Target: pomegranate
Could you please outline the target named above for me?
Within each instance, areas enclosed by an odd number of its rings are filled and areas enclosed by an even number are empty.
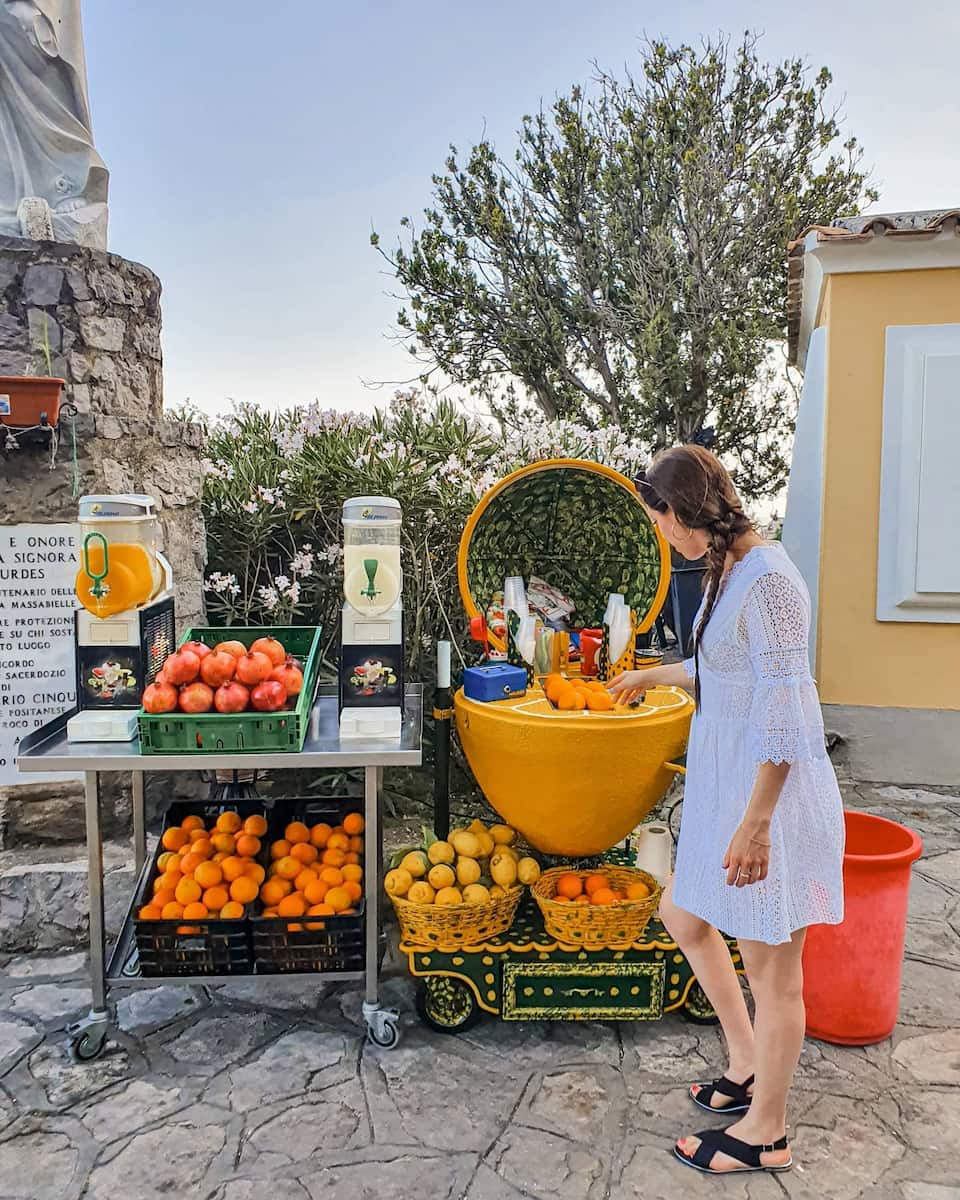
[[[223,650],[216,650],[201,661],[200,674],[203,681],[215,689],[231,680],[235,673],[237,661],[235,657]]]
[[[169,682],[162,668],[157,673],[153,681],[154,684],[168,684]]]
[[[247,652],[247,648],[242,642],[236,641],[225,641],[220,643],[214,648],[214,652],[224,651],[236,658],[244,656]]]
[[[200,658],[190,650],[181,649],[168,657],[163,666],[163,671],[165,679],[174,685],[183,685],[191,683],[199,678]]]
[[[274,668],[269,677],[270,680],[278,682],[283,685],[288,696],[296,696],[301,692],[303,685],[303,675],[301,670],[295,663],[293,659],[288,658],[284,664]]]
[[[142,705],[146,712],[153,714],[162,714],[171,712],[176,710],[178,702],[178,690],[170,684],[165,682],[154,682],[145,689],[142,698]]]
[[[202,660],[211,653],[211,648],[202,643],[197,641],[191,641],[182,645],[180,650],[188,650],[197,655],[198,658]]]
[[[257,652],[265,654],[275,667],[283,664],[287,656],[284,647],[277,639],[270,637],[264,637],[254,641],[250,649],[251,654]]]
[[[236,674],[236,680],[248,686],[253,686],[267,679],[274,667],[272,660],[266,655],[259,652],[252,652],[237,659]]]
[[[270,712],[277,711],[283,707],[287,699],[287,692],[281,683],[275,680],[266,680],[253,688],[250,695],[252,706],[260,712]]]
[[[191,714],[199,714],[209,712],[214,703],[214,691],[207,684],[198,681],[189,684],[181,689],[179,696],[179,706],[182,711]]]
[[[244,712],[248,706],[250,694],[247,688],[237,682],[233,681],[225,683],[217,689],[214,698],[214,702],[217,712],[225,714]]]

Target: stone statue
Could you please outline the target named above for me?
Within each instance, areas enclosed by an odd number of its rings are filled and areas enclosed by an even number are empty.
[[[48,205],[55,239],[106,249],[108,171],[93,145],[80,14],[80,0],[0,0],[0,233],[28,237],[38,228],[50,227],[44,219],[43,204]]]

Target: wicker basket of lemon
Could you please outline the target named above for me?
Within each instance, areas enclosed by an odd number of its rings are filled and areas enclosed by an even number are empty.
[[[447,950],[478,944],[505,932],[511,926],[526,884],[534,884],[541,874],[539,864],[532,858],[523,856],[514,847],[515,831],[506,825],[495,825],[488,829],[477,820],[467,828],[452,831],[447,840],[439,840],[425,833],[422,847],[397,852],[383,883],[394,907],[401,930],[401,942]]]

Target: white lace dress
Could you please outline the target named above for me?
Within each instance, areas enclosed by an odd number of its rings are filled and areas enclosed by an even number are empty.
[[[794,931],[816,923],[838,924],[843,918],[842,862],[844,838],[842,803],[834,770],[825,750],[822,716],[807,657],[811,601],[801,576],[779,543],[755,547],[727,573],[700,646],[701,709],[694,718],[689,741],[681,827],[676,856],[673,901],[733,937],[773,944],[787,942]],[[792,764],[772,819],[769,870],[766,880],[739,888],[727,884],[722,860],[750,800],[759,765],[767,761]],[[693,678],[693,659],[684,664]]]

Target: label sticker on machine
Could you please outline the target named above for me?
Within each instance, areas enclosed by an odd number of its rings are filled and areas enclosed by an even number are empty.
[[[10,415],[11,411],[11,403],[9,394],[0,394],[0,416],[6,415]]]
[[[347,645],[342,646],[341,667],[342,701],[345,705],[394,706],[402,704],[402,647],[370,645]]]

